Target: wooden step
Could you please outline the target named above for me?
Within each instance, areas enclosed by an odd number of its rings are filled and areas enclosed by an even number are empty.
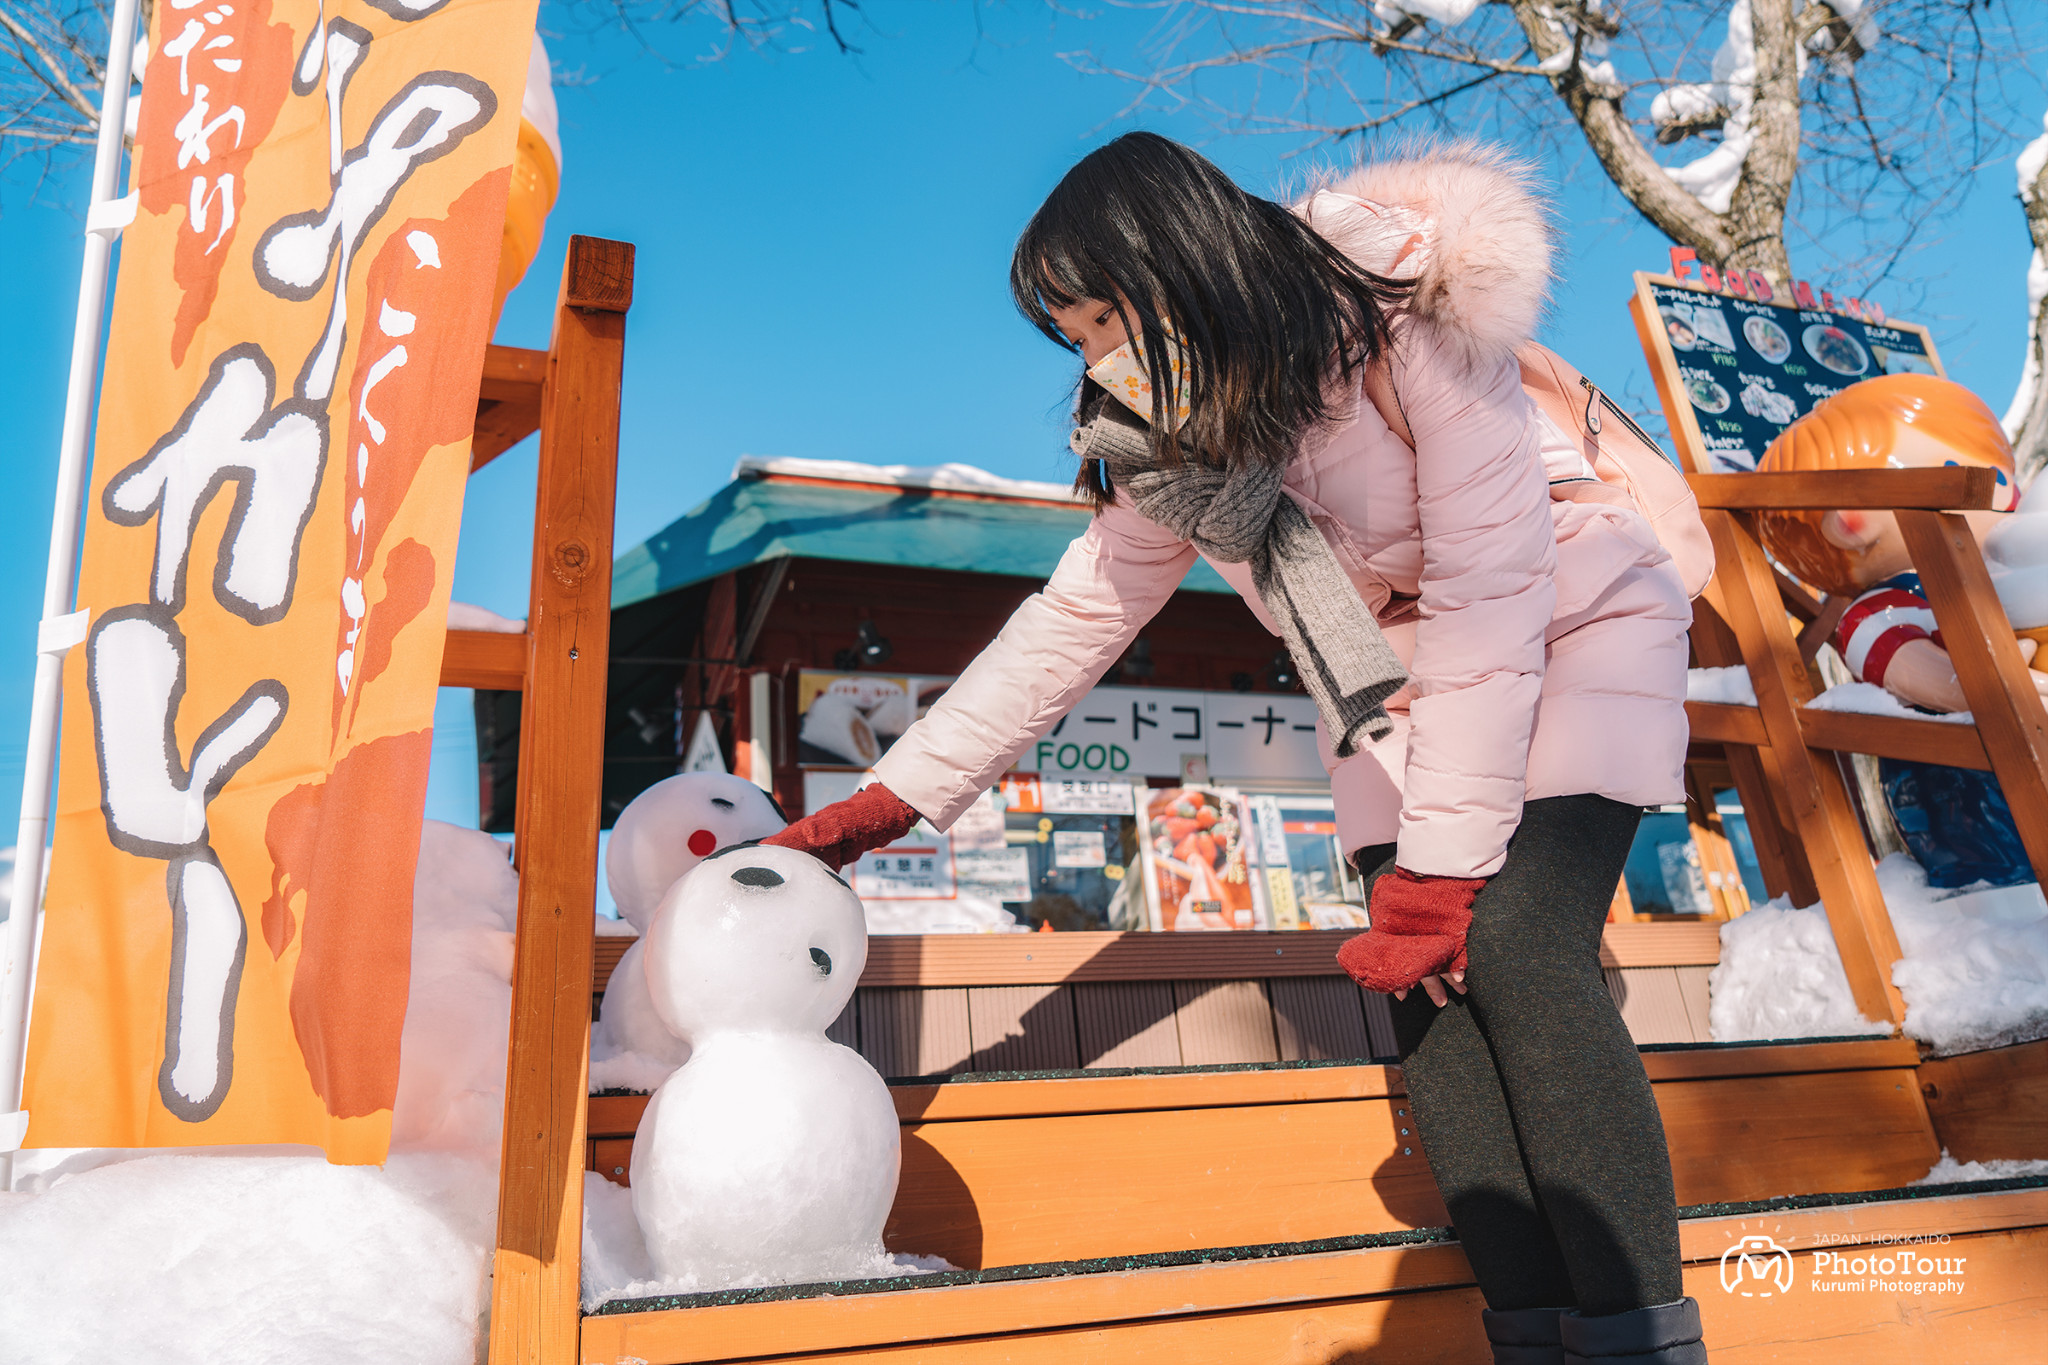
[[[1128,1264],[1041,1265],[986,1275],[948,1275],[904,1289],[847,1284],[610,1305],[582,1321],[582,1359],[589,1365],[673,1365],[760,1360],[921,1362],[930,1365],[1071,1365],[1075,1362],[1279,1362],[1318,1365],[1381,1359],[1417,1365],[1485,1360],[1479,1297],[1460,1247],[1440,1229],[1375,1246],[1230,1248]],[[1689,1208],[1681,1227],[1686,1292],[1698,1299],[1716,1365],[1795,1361],[1852,1365],[1987,1365],[2040,1359],[2048,1297],[2048,1183],[2038,1178],[1849,1198],[1791,1198],[1716,1209]],[[1749,1297],[1723,1288],[1722,1254],[1753,1234],[1771,1237],[1793,1260],[1791,1293]],[[1939,1295],[1901,1290],[1898,1276],[1858,1274],[1818,1258],[1900,1254],[1960,1259],[1960,1274],[1912,1278],[1958,1280],[1960,1292]],[[1823,1282],[1864,1284],[1857,1292],[1821,1292]]]
[[[892,1250],[936,1255],[965,1269],[1318,1239],[1439,1226],[1447,1221],[1412,1120],[1397,1065],[1300,1065],[892,1086],[903,1129],[903,1173],[885,1238]],[[1906,1039],[1750,1047],[1679,1048],[1644,1053],[1666,1129],[1680,1203],[1691,1204],[1891,1187],[1923,1176],[1940,1156],[1912,1068],[1917,1053]],[[591,1167],[624,1182],[643,1096],[590,1100]]]

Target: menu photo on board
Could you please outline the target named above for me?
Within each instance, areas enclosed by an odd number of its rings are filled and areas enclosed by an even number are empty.
[[[1645,291],[1655,310],[1655,331],[1645,338],[1654,350],[1668,351],[1679,391],[1673,398],[1686,404],[1699,435],[1707,473],[1750,472],[1778,434],[1821,402],[1861,379],[1883,374],[1910,373],[1941,373],[1922,328],[1861,321],[1849,315],[1715,294],[1702,288],[1661,282],[1638,275],[1639,308]]]

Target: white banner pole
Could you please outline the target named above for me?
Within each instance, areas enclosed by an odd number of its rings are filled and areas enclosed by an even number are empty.
[[[0,948],[0,1191],[13,1189],[13,1163],[28,1121],[20,1105],[33,970],[57,752],[63,666],[67,650],[85,637],[85,612],[73,612],[82,513],[113,242],[135,214],[136,196],[116,199],[123,154],[139,0],[116,0],[112,18],[67,389],[20,811],[11,901]]]

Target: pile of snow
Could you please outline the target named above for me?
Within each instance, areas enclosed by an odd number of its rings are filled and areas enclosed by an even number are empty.
[[[1876,871],[1904,954],[1892,971],[1908,1007],[1904,1030],[1941,1054],[1995,1047],[2048,1036],[2048,906],[2037,883],[1949,892],[1928,887],[1925,872],[1908,856],[1896,853],[1880,862]]]
[[[1877,865],[1877,877],[1902,950],[1891,974],[1907,1005],[1904,1032],[1940,1054],[1969,1051],[2048,1037],[2048,906],[2037,884],[1945,892],[1928,887],[1925,871],[1906,854],[1893,854]],[[1886,1032],[1856,1011],[1828,921],[1820,906],[1795,908],[1782,896],[1721,926],[1721,960],[1710,977],[1710,1028],[1715,1042]]]
[[[337,1167],[304,1147],[28,1151],[17,1156],[17,1192],[0,1196],[0,1336],[9,1359],[43,1362],[130,1359],[161,1363],[347,1365],[368,1359],[470,1365],[477,1359],[494,1227],[516,886],[503,844],[479,832],[427,821],[416,882],[412,966],[391,1156],[383,1167]]]
[[[1849,682],[1835,685],[1822,692],[1806,705],[1808,709],[1856,713],[1968,725],[1975,723],[1971,712],[1932,713],[1911,708],[1880,686],[1865,682]]]
[[[1819,906],[1795,908],[1782,896],[1722,924],[1721,956],[1709,979],[1709,1020],[1712,1039],[1716,1042],[1889,1033],[1889,1026],[1862,1017],[1854,1004],[1828,920]]]
[[[1729,667],[1688,669],[1686,699],[1697,702],[1752,706],[1757,704],[1753,683],[1746,666],[1738,665]]]
[[[394,1155],[384,1168],[330,1166],[318,1155],[250,1155],[96,1153],[106,1164],[52,1177],[26,1193],[0,1196],[0,1354],[14,1361],[54,1362],[124,1360],[190,1365],[347,1365],[372,1360],[468,1365],[475,1361],[495,1212],[495,1168],[450,1155]]]
[[[1939,1161],[1926,1175],[1909,1183],[1913,1186],[1943,1185],[1962,1182],[2048,1175],[2048,1160],[2016,1160],[1996,1159],[1985,1161],[1957,1162],[1944,1147]]]

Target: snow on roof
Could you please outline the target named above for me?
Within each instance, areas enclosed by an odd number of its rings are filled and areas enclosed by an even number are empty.
[[[1001,498],[1021,498],[1079,505],[1081,499],[1069,486],[1054,483],[1004,478],[967,464],[952,462],[934,466],[876,465],[844,460],[823,460],[742,455],[733,469],[733,479],[784,477],[962,493]]]

